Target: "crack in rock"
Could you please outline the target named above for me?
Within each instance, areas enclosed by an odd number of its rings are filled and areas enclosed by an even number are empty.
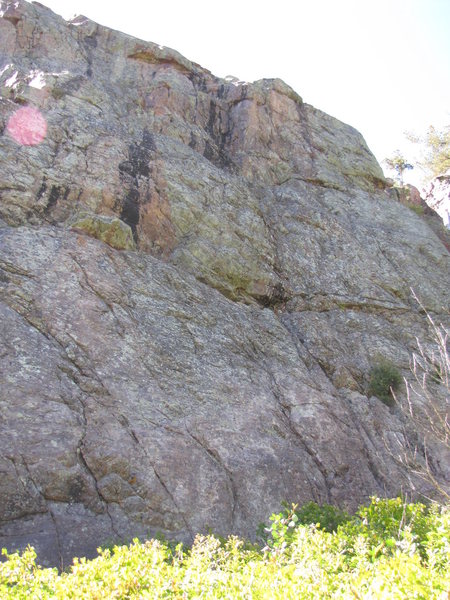
[[[154,463],[150,458],[145,446],[141,443],[137,434],[133,430],[132,436],[136,441],[138,443],[144,454],[150,463],[155,476],[162,487],[171,501],[177,512],[177,513],[181,518],[184,524],[192,539],[194,539],[195,536],[193,531],[189,524],[183,511],[179,506],[174,496],[168,487],[161,475],[158,471]]]
[[[189,436],[201,447],[204,452],[206,452],[210,459],[224,471],[227,477],[229,490],[231,501],[231,514],[232,528],[235,528],[236,516],[236,512],[238,508],[238,502],[239,504],[237,486],[234,480],[232,472],[225,464],[217,451],[209,447],[205,442],[195,435],[186,427],[186,430]]]
[[[301,433],[297,430],[290,417],[290,406],[284,402],[283,403],[284,397],[273,374],[268,369],[267,372],[272,383],[272,393],[276,401],[282,416],[282,420],[287,428],[291,433],[295,442],[308,454],[316,466],[322,477],[324,482],[324,489],[326,497],[326,502],[330,503],[330,493],[329,489],[330,485],[329,475],[325,467],[317,456],[317,455],[304,439]],[[317,486],[311,482],[308,475],[307,476],[308,481],[314,494]]]

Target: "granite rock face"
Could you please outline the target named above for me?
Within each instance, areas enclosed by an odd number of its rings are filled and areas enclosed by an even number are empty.
[[[402,186],[394,185],[388,190],[391,197],[419,215],[433,231],[450,252],[450,230],[445,226],[446,220],[446,207],[450,200],[450,186],[446,185],[445,180],[445,176],[441,176],[432,181],[424,193],[424,199],[416,187],[410,184]]]
[[[68,23],[38,3],[0,2],[0,264],[2,349],[0,355],[0,544],[11,549],[34,545],[43,564],[66,565],[74,555],[94,555],[98,544],[161,533],[183,541],[204,530],[250,536],[282,500],[331,502],[352,508],[372,495],[393,495],[402,490],[431,493],[427,483],[413,478],[395,461],[396,441],[406,433],[402,413],[365,394],[370,370],[379,357],[392,361],[406,376],[416,336],[427,341],[426,320],[411,297],[410,286],[437,320],[445,319],[449,300],[449,252],[421,217],[392,198],[378,164],[357,131],[308,105],[280,79],[251,83],[222,80],[172,50],[109,30],[80,16]],[[434,475],[446,485],[445,456],[438,445],[432,447]],[[30,123],[18,113],[24,107],[31,107],[41,115]]]

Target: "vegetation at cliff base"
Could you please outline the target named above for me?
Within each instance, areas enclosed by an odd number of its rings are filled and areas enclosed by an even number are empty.
[[[81,598],[85,599],[164,598],[222,598],[283,599],[340,598],[373,599],[420,598],[447,599],[450,588],[448,575],[450,564],[450,511],[445,507],[406,503],[399,498],[389,500],[374,498],[369,506],[360,508],[353,517],[330,506],[321,507],[311,503],[299,509],[295,506],[287,507],[281,513],[272,515],[270,525],[263,528],[264,538],[259,545],[247,543],[233,536],[225,540],[212,536],[198,535],[190,548],[154,540],[99,551],[99,556],[94,560],[77,559],[69,570],[58,575],[57,569],[43,569],[35,565],[35,552],[31,548],[21,554],[6,555],[6,561],[0,564],[0,598]]]

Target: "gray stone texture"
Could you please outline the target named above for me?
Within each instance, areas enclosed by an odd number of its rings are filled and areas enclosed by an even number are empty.
[[[380,167],[357,131],[307,104],[279,79],[250,83],[222,80],[172,50],[113,31],[80,17],[68,23],[38,3],[0,1],[0,387],[0,545],[12,549],[35,545],[41,564],[66,566],[74,555],[94,556],[97,545],[164,533],[167,537],[189,541],[197,531],[254,536],[257,525],[280,507],[280,501],[337,503],[350,509],[374,495],[392,495],[405,491],[432,493],[426,481],[412,478],[395,460],[395,439],[404,433],[405,420],[400,411],[366,395],[370,369],[380,356],[395,363],[407,378],[416,336],[427,341],[426,319],[411,296],[410,286],[437,321],[445,319],[449,303],[449,252],[423,219],[391,196]],[[25,104],[37,108],[48,122],[47,136],[40,145],[20,146],[8,132],[8,119]],[[434,474],[445,485],[444,450],[435,445]]]

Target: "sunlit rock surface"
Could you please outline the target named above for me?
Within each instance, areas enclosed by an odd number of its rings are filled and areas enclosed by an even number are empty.
[[[446,173],[438,176],[433,179],[424,191],[425,199],[429,206],[435,210],[439,214],[443,221],[446,228],[450,230],[450,168]]]
[[[426,481],[410,478],[393,457],[404,434],[404,420],[399,411],[365,395],[371,366],[381,357],[393,362],[406,376],[416,336],[427,340],[426,320],[411,297],[410,286],[438,322],[449,304],[449,252],[423,219],[391,197],[380,168],[358,131],[308,105],[280,79],[249,83],[219,79],[174,51],[104,28],[80,16],[69,24],[42,5],[0,1],[0,263],[2,348],[0,354],[0,544],[11,549],[34,545],[43,564],[66,565],[73,555],[94,555],[99,544],[162,533],[188,542],[197,531],[248,536],[285,500],[301,503],[312,499],[352,507],[375,495],[391,495],[412,489],[432,494]],[[439,446],[430,445],[433,474],[445,485],[446,458]]]

